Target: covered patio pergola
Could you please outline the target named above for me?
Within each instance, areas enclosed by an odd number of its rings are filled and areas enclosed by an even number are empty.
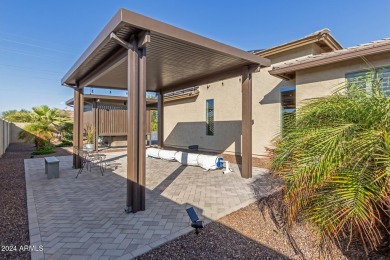
[[[62,79],[62,85],[74,88],[74,145],[82,147],[84,87],[119,89],[128,90],[127,137],[127,212],[135,212],[145,210],[145,143],[146,91],[156,92],[158,101],[158,135],[159,145],[163,147],[164,135],[163,131],[164,117],[164,110],[163,97],[164,93],[202,84],[235,75],[242,75],[242,177],[251,179],[252,173],[252,86],[251,73],[271,64],[269,60],[164,23],[121,8],[103,30]]]
[[[94,138],[94,147],[95,151],[98,151],[98,137],[111,137],[116,136],[123,137],[127,137],[127,96],[98,95],[94,94],[88,94],[84,96],[83,107],[80,107],[80,111],[84,111],[82,116],[83,126],[84,130],[89,125],[93,127],[95,133]],[[147,134],[151,135],[151,110],[157,110],[157,102],[156,98],[146,98],[146,116],[145,125]],[[68,106],[74,106],[74,97],[64,103]],[[74,168],[78,168],[75,164],[79,162],[74,154],[74,160],[73,164]]]

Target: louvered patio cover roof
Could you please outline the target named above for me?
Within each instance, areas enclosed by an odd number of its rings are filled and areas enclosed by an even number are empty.
[[[136,35],[143,31],[150,32],[150,43],[147,48],[147,63],[146,67],[147,85],[147,91],[156,91],[176,87],[182,84],[208,77],[214,74],[241,68],[248,65],[270,66],[269,60],[244,51],[167,24],[121,8],[103,30],[62,79],[62,84],[72,86],[78,85],[82,87],[88,86],[123,89],[127,89],[127,62],[126,49],[109,37],[113,31],[121,40],[129,41],[130,35]],[[116,65],[106,73],[102,73],[97,77],[90,77],[93,73],[104,65],[109,60],[116,60]],[[246,36],[237,34],[237,38]]]

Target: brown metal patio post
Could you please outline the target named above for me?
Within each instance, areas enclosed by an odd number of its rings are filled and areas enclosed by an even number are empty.
[[[96,99],[93,103],[92,110],[93,121],[94,135],[94,150],[97,151],[98,151],[98,139],[99,131],[98,127],[99,123],[98,112]]]
[[[150,145],[151,145],[151,112],[152,111],[148,110],[146,112],[146,121],[145,123],[147,139],[147,144]]]
[[[138,195],[137,179],[138,167],[138,153],[137,149],[138,139],[138,71],[139,67],[138,62],[138,54],[137,50],[128,49],[128,99],[127,103],[128,105],[128,121],[127,129],[128,133],[127,138],[127,204],[126,212],[137,212],[138,207],[137,203]]]
[[[242,178],[252,178],[252,75],[250,72],[249,67],[243,67],[242,80]]]
[[[74,90],[74,116],[73,137],[73,145],[76,147],[82,147],[83,145],[83,118],[84,104],[84,100],[83,89],[78,89],[78,88]],[[74,149],[73,160],[73,166],[76,170],[77,169],[81,167],[81,159],[80,157],[77,149]]]
[[[127,152],[127,206],[126,211],[134,213],[145,210],[145,135],[146,99],[146,45],[140,50],[137,48],[138,44],[138,39],[134,36],[131,43],[134,49],[130,48],[128,50],[128,132],[127,141],[128,145]]]
[[[84,142],[84,89],[82,89],[84,88],[80,89],[79,110],[79,137],[78,141],[79,141],[78,145],[79,147],[83,147],[84,143],[83,140]],[[81,166],[81,158],[79,155],[79,161],[78,159],[79,166],[78,168],[82,167]]]
[[[163,147],[164,143],[164,133],[163,129],[164,125],[164,105],[163,94],[161,91],[157,94],[158,108],[158,145],[159,147]]]
[[[146,133],[146,126],[145,128],[146,120],[146,57],[147,59],[146,52],[146,48],[139,51],[139,103],[139,140],[138,144],[139,148],[138,150],[139,154],[139,170],[138,168],[139,174],[138,178],[139,188],[139,199],[140,201],[139,206],[139,210],[145,210],[145,201],[146,169],[146,149],[145,145]]]
[[[74,145],[73,154],[73,168],[77,169],[78,164],[77,161],[78,155],[78,151],[76,148],[78,143],[78,139],[79,133],[78,135],[79,128],[78,123],[79,125],[79,92],[76,88],[74,91],[74,104],[73,108],[74,112],[73,114],[74,119],[73,126],[73,147]]]

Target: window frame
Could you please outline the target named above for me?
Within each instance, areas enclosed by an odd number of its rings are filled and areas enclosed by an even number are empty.
[[[214,136],[215,132],[215,103],[214,99],[207,99],[206,102],[206,136]],[[209,106],[209,102],[212,102],[212,122],[210,122],[209,110],[210,104]],[[212,126],[212,127],[209,126],[213,125]]]
[[[280,130],[282,131],[280,131],[282,135],[285,133],[284,126],[284,117],[285,113],[294,113],[295,116],[296,114],[296,86],[288,86],[290,87],[286,87],[280,88]],[[295,108],[284,108],[283,105],[283,94],[284,92],[288,92],[290,91],[294,91],[295,100],[294,101]]]
[[[355,82],[350,82],[354,79],[352,78],[356,78],[360,77],[358,76],[353,77],[353,75],[366,73],[375,72],[375,73],[380,79],[381,74],[380,74],[383,69],[385,74],[387,72],[388,75],[387,80],[387,86],[383,85],[385,81],[383,79],[381,82],[381,88],[384,93],[386,93],[386,96],[390,96],[390,66],[385,66],[383,67],[376,67],[372,69],[359,70],[346,73],[345,74],[345,82],[347,85],[352,84]],[[367,94],[372,94],[372,80],[371,82],[367,82],[365,83],[365,87]],[[359,76],[363,78],[363,75]]]

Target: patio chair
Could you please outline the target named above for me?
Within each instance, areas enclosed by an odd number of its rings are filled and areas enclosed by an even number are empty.
[[[200,220],[193,207],[191,207],[186,209],[188,215],[191,221],[191,227],[195,228],[195,232],[198,236],[199,232],[199,229],[201,229],[205,226],[203,226],[203,221]]]
[[[105,160],[106,156],[107,155],[103,154],[96,153],[90,149],[82,148],[77,148],[80,156],[81,158],[81,166],[76,176],[76,179],[80,175],[85,168],[90,171],[94,167],[99,167],[99,168],[103,177],[105,169]]]
[[[77,179],[79,175],[83,171],[85,167],[88,169],[88,151],[78,147],[76,147],[74,148],[78,150],[78,153],[81,158],[81,167],[80,167],[78,172],[76,176]]]
[[[103,143],[103,137],[102,136],[98,136],[98,145],[102,145]]]
[[[101,136],[99,136],[98,139],[98,147],[102,148],[100,149],[102,150],[111,148],[110,147],[109,145],[108,142],[104,142],[104,138]]]
[[[101,171],[103,177],[103,174],[105,170],[105,160],[106,156],[107,155],[98,153],[90,152],[88,156],[89,165],[89,169],[91,172],[91,168],[95,167],[99,167],[100,172]]]

